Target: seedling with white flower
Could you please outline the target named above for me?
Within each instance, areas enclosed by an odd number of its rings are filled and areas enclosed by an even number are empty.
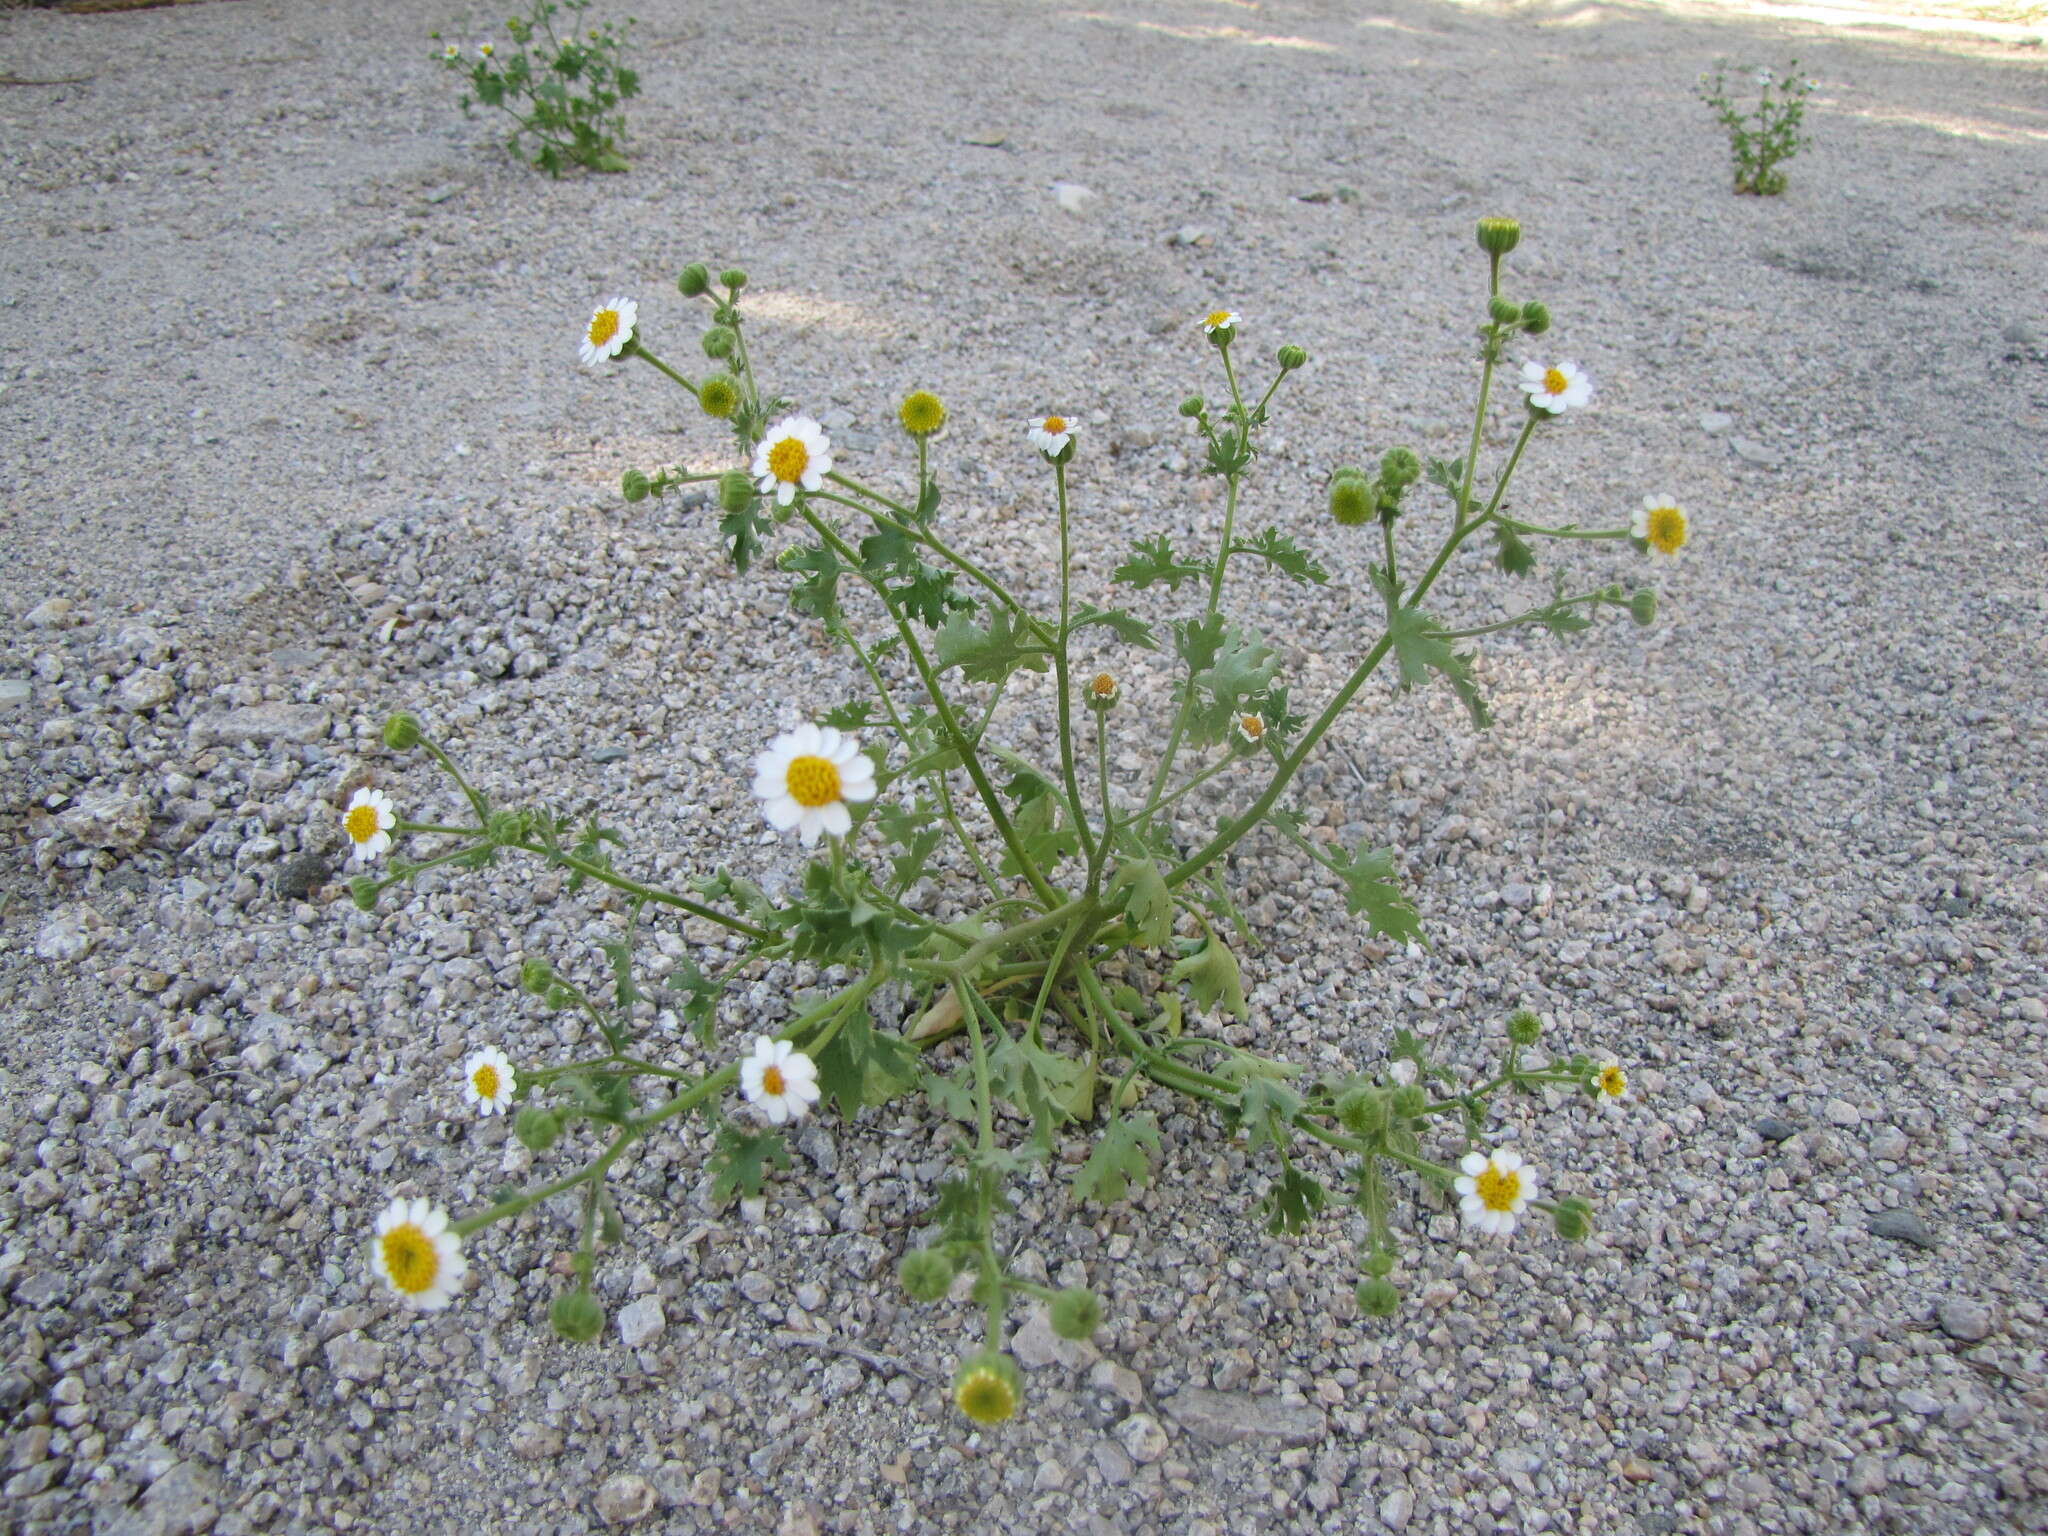
[[[1585,1235],[1591,1208],[1577,1195],[1548,1199],[1534,1167],[1494,1134],[1501,1096],[1570,1087],[1612,1101],[1620,1067],[1539,1053],[1545,1021],[1524,1009],[1508,1017],[1499,1069],[1475,1080],[1433,1064],[1422,1040],[1397,1032],[1385,1065],[1310,1077],[1225,1023],[1248,1018],[1249,925],[1228,881],[1282,843],[1307,862],[1298,900],[1338,899],[1365,927],[1419,955],[1423,928],[1392,849],[1326,842],[1291,799],[1300,772],[1385,667],[1395,692],[1443,682],[1482,728],[1490,719],[1468,642],[1515,627],[1571,636],[1614,609],[1651,623],[1656,593],[1612,568],[1512,612],[1453,613],[1458,551],[1484,538],[1511,575],[1530,571],[1545,546],[1622,563],[1684,544],[1689,525],[1668,496],[1593,524],[1541,519],[1542,497],[1513,484],[1537,440],[1567,429],[1594,394],[1577,362],[1508,355],[1553,325],[1546,305],[1501,293],[1503,262],[1521,240],[1514,220],[1485,219],[1476,233],[1488,266],[1477,401],[1465,454],[1445,460],[1397,444],[1328,472],[1329,538],[1349,542],[1368,578],[1351,594],[1289,533],[1246,522],[1264,432],[1282,385],[1309,364],[1303,348],[1279,346],[1260,390],[1245,362],[1247,323],[1230,308],[1195,317],[1222,378],[1216,403],[1192,394],[1179,405],[1222,491],[1220,515],[1193,542],[1144,537],[1114,571],[1115,592],[1077,590],[1074,505],[1095,478],[1085,440],[1065,415],[1037,417],[1011,440],[1046,485],[1047,546],[1059,555],[1041,604],[972,541],[979,517],[949,519],[927,444],[949,421],[937,396],[912,388],[892,407],[915,457],[898,470],[852,462],[814,418],[763,388],[745,319],[745,272],[686,266],[676,290],[710,308],[700,347],[721,371],[700,385],[652,355],[645,332],[656,308],[615,300],[600,309],[583,346],[643,360],[691,394],[730,437],[724,468],[627,470],[621,492],[634,503],[692,480],[716,480],[717,535],[739,569],[780,572],[796,612],[848,657],[862,696],[781,700],[810,718],[732,764],[777,839],[734,837],[731,866],[674,887],[629,875],[611,829],[494,803],[408,715],[387,723],[387,746],[421,750],[454,779],[471,813],[459,824],[360,823],[364,832],[430,839],[427,857],[354,882],[360,904],[429,868],[462,869],[518,852],[626,897],[626,933],[605,945],[610,989],[584,990],[536,956],[521,967],[526,991],[594,1027],[599,1044],[572,1060],[526,1065],[480,1050],[463,1067],[478,1110],[515,1109],[513,1132],[535,1154],[580,1159],[446,1227],[458,1239],[556,1196],[583,1203],[573,1282],[549,1313],[565,1338],[597,1338],[605,1312],[591,1285],[599,1245],[623,1234],[606,1178],[628,1148],[682,1115],[710,1122],[709,1197],[757,1196],[791,1159],[783,1134],[811,1114],[839,1122],[912,1092],[961,1124],[959,1166],[898,1269],[911,1298],[939,1305],[967,1274],[978,1319],[953,1378],[953,1405],[974,1422],[997,1425],[1020,1410],[1023,1381],[1004,1346],[1018,1306],[1041,1306],[1061,1336],[1086,1339],[1102,1320],[1096,1296],[1017,1273],[1007,1188],[1024,1162],[1045,1161],[1079,1201],[1112,1205],[1150,1178],[1172,1106],[1207,1111],[1244,1134],[1269,1183],[1257,1207],[1272,1231],[1300,1231],[1329,1206],[1334,1183],[1361,1215],[1359,1307],[1371,1318],[1400,1310],[1397,1183],[1418,1177],[1454,1194],[1471,1224],[1501,1238],[1541,1211],[1565,1237]],[[1325,588],[1360,641],[1335,689],[1311,699],[1230,598],[1246,592],[1262,612],[1277,580]],[[657,993],[635,981],[635,934],[686,917],[723,932],[725,944],[682,955]],[[802,962],[823,988],[763,1012],[729,984],[777,960]],[[1021,673],[1048,674],[1043,736],[1011,734],[1000,706]],[[641,1043],[641,1003],[658,998],[692,1025],[692,1039]],[[1512,448],[1482,476],[1480,451],[1494,415],[1520,423]],[[1050,1153],[1075,1136],[1093,1145],[1070,1175]],[[1164,676],[1163,698],[1118,679]],[[1615,486],[1607,505],[1627,508],[1642,490]],[[744,1010],[744,1047],[719,1028]],[[747,862],[787,894],[772,900]]]
[[[461,106],[466,115],[478,104],[504,112],[515,124],[506,144],[512,153],[557,177],[570,165],[607,173],[627,169],[620,145],[626,130],[620,104],[640,93],[638,74],[622,62],[633,23],[588,25],[580,20],[592,0],[533,0],[527,13],[505,22],[511,46],[502,54],[494,40],[478,42],[472,62],[454,41],[446,42],[437,58],[464,80]]]
[[[1754,72],[1758,104],[1744,112],[1728,94],[1726,60],[1719,62],[1711,76],[1702,74],[1698,93],[1727,131],[1734,165],[1734,189],[1738,194],[1773,196],[1783,193],[1787,178],[1779,167],[1812,141],[1802,128],[1807,100],[1819,82],[1799,73],[1796,58],[1781,74],[1765,67]]]

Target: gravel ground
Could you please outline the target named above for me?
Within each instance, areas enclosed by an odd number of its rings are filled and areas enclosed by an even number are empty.
[[[2048,80],[2014,18],[1965,36],[1722,13],[1295,3],[636,6],[646,81],[629,176],[546,181],[507,160],[426,57],[426,28],[480,24],[390,0],[322,8],[254,1],[113,16],[0,13],[0,382],[0,838],[1,1525],[17,1531],[589,1530],[609,1522],[749,1531],[1995,1532],[2048,1529],[2042,1162],[2048,1138],[2044,245]],[[687,259],[747,264],[771,380],[827,421],[851,466],[901,477],[889,411],[905,387],[935,388],[954,410],[938,453],[951,527],[996,566],[1044,588],[1051,526],[1020,422],[1046,407],[1078,414],[1081,566],[1098,584],[1134,533],[1214,528],[1216,489],[1189,471],[1174,402],[1216,382],[1191,318],[1222,300],[1246,314],[1244,353],[1306,344],[1249,511],[1313,545],[1338,576],[1328,592],[1244,591],[1306,697],[1328,692],[1369,624],[1364,549],[1319,515],[1324,476],[1396,441],[1453,454],[1474,384],[1475,215],[1522,217],[1511,292],[1545,299],[1602,390],[1596,409],[1544,436],[1520,492],[1525,516],[1604,518],[1667,486],[1697,517],[1656,629],[1491,644],[1482,671],[1500,723],[1475,737],[1447,692],[1372,699],[1300,792],[1312,823],[1399,847],[1436,948],[1388,953],[1291,854],[1254,838],[1232,876],[1263,931],[1245,1037],[1318,1067],[1373,1062],[1399,1024],[1476,1070],[1517,1002],[1549,1014],[1556,1041],[1629,1059],[1641,1097],[1618,1116],[1566,1101],[1504,1105],[1502,1133],[1601,1213],[1593,1241],[1474,1244],[1419,1195],[1403,1202],[1409,1308],[1385,1324],[1356,1316],[1348,1221],[1273,1240],[1253,1209],[1264,1173],[1205,1123],[1173,1118],[1156,1184],[1127,1206],[1076,1209],[1057,1170],[1018,1189],[1021,1264],[1101,1290],[1111,1318],[1091,1349],[1026,1332],[1028,1415],[974,1435],[943,1398],[969,1307],[900,1305],[892,1265],[924,1221],[953,1131],[900,1107],[811,1123],[765,1201],[713,1209],[697,1130],[646,1146],[616,1182],[631,1234],[600,1270],[620,1338],[572,1350],[544,1322],[574,1235],[552,1210],[473,1240],[468,1294],[419,1321],[367,1283],[361,1240],[394,1188],[465,1208],[532,1164],[501,1124],[466,1118],[451,1065],[476,1042],[555,1060],[577,1034],[515,988],[528,953],[590,976],[619,909],[510,864],[361,916],[340,891],[337,803],[366,781],[433,815],[447,786],[376,743],[385,709],[416,707],[499,794],[608,811],[639,869],[791,879],[796,850],[761,836],[745,773],[764,737],[851,695],[855,682],[765,576],[734,577],[700,508],[617,499],[623,466],[719,463],[717,437],[645,372],[581,373],[574,338],[594,300],[636,294],[649,339],[685,358],[697,317],[668,284]],[[1815,72],[1815,133],[1781,201],[1740,200],[1692,80],[1720,54]],[[774,1022],[806,975],[750,974],[725,1006],[729,1038]],[[1484,621],[1521,598],[1477,558],[1456,568],[1453,611]],[[1022,688],[1004,729],[1030,750],[1048,699]],[[655,925],[652,948],[714,957],[712,935]],[[1578,569],[1635,579],[1635,559],[1596,551]],[[1144,701],[1166,680],[1109,651]],[[649,1048],[696,1059],[665,1013]]]

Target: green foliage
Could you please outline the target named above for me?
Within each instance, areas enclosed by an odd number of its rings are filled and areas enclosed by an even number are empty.
[[[510,48],[491,42],[469,49],[450,42],[438,57],[445,68],[463,78],[466,88],[460,104],[467,114],[475,104],[505,112],[516,123],[507,144],[512,153],[557,177],[570,165],[607,173],[627,169],[620,145],[626,131],[621,104],[640,93],[639,74],[623,63],[631,23],[586,25],[582,17],[591,0],[535,0],[527,14],[507,20]]]
[[[969,682],[1001,683],[1019,669],[1044,673],[1050,665],[1052,650],[1039,636],[1017,629],[1008,610],[998,609],[990,615],[986,624],[977,624],[971,614],[964,610],[953,613],[935,637],[939,672],[958,667]]]
[[[1756,106],[1746,112],[1739,109],[1727,91],[1727,62],[1720,60],[1711,76],[1701,75],[1698,92],[1728,133],[1734,165],[1734,190],[1739,194],[1770,196],[1783,193],[1787,178],[1778,167],[1812,141],[1802,130],[1806,101],[1817,82],[1800,74],[1796,58],[1781,74],[1765,68],[1754,73],[1759,96]]]
[[[851,1122],[862,1108],[884,1104],[920,1081],[916,1047],[898,1035],[876,1029],[864,1009],[849,1011],[828,1044],[814,1054],[820,1087],[844,1120]]]
[[[1239,963],[1230,948],[1211,933],[1192,943],[1192,947],[1170,971],[1169,978],[1176,983],[1185,983],[1200,1009],[1209,1010],[1221,1005],[1227,1013],[1244,1019],[1248,1012]]]
[[[1162,534],[1134,541],[1134,556],[1114,571],[1115,581],[1142,589],[1154,585],[1163,585],[1176,592],[1182,583],[1210,577],[1214,568],[1212,562],[1183,559],[1175,554],[1166,535]]]
[[[737,1198],[760,1195],[770,1169],[787,1169],[792,1161],[781,1133],[770,1128],[751,1132],[728,1123],[720,1127],[708,1166],[712,1176],[710,1195],[714,1206],[725,1207]]]
[[[1253,541],[1236,543],[1231,546],[1232,554],[1248,554],[1265,560],[1291,579],[1302,583],[1325,584],[1328,580],[1328,571],[1289,537],[1274,528],[1266,528]]]
[[[1261,1204],[1269,1231],[1274,1235],[1300,1233],[1311,1224],[1327,1203],[1327,1190],[1320,1181],[1289,1164],[1269,1188]]]
[[[1160,1133],[1156,1118],[1148,1112],[1115,1117],[1104,1128],[1093,1150],[1075,1177],[1072,1188],[1076,1199],[1106,1205],[1122,1200],[1131,1188],[1142,1186],[1151,1174],[1151,1158],[1160,1151]]]
[[[1122,900],[1121,909],[1129,920],[1138,942],[1147,949],[1162,949],[1171,939],[1176,908],[1163,875],[1156,864],[1148,859],[1134,859],[1120,865],[1108,891],[1111,901]]]

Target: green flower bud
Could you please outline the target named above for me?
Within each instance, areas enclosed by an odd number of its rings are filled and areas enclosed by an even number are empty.
[[[593,1341],[602,1333],[606,1321],[603,1305],[588,1291],[579,1289],[557,1297],[550,1309],[550,1323],[558,1335],[569,1342],[586,1343]]]
[[[1655,621],[1658,608],[1658,597],[1655,589],[1643,588],[1633,593],[1629,600],[1629,608],[1632,620],[1639,626],[1647,627]]]
[[[1522,309],[1520,305],[1502,297],[1496,296],[1489,301],[1489,316],[1496,325],[1511,326],[1521,323]]]
[[[543,996],[554,984],[554,974],[547,962],[536,957],[526,959],[520,967],[519,984],[524,991],[537,996]]]
[[[382,738],[386,747],[393,751],[405,751],[417,746],[422,736],[421,727],[416,717],[407,712],[398,712],[387,717],[382,727]]]
[[[698,388],[698,402],[705,415],[721,420],[730,418],[739,406],[741,397],[737,383],[729,375],[719,374],[706,379]]]
[[[1504,217],[1488,217],[1480,219],[1477,226],[1477,240],[1481,250],[1493,257],[1501,257],[1515,249],[1519,242],[1521,231],[1518,221]]]
[[[1378,496],[1373,485],[1361,475],[1341,475],[1332,481],[1329,492],[1329,511],[1339,525],[1350,527],[1362,525],[1372,520],[1379,510]]]
[[[1497,531],[1497,561],[1501,570],[1510,575],[1524,575],[1534,568],[1537,559],[1530,545],[1511,529],[1501,525]]]
[[[1393,1092],[1391,1100],[1392,1113],[1399,1119],[1411,1120],[1421,1116],[1426,1111],[1429,1101],[1427,1092],[1419,1083],[1397,1087]]]
[[[1512,1013],[1506,1022],[1506,1030],[1510,1040],[1520,1046],[1533,1046],[1540,1037],[1543,1027],[1540,1017],[1533,1011],[1525,1008]]]
[[[942,1299],[950,1288],[956,1272],[954,1262],[943,1252],[930,1248],[911,1250],[904,1255],[898,1266],[898,1279],[904,1290],[914,1301],[929,1303]]]
[[[625,502],[636,503],[644,500],[650,495],[650,481],[644,472],[636,468],[625,471],[621,479],[621,492]]]
[[[502,845],[520,842],[524,839],[527,829],[527,821],[524,813],[505,810],[492,812],[486,824],[486,832],[491,841]]]
[[[1102,1308],[1099,1299],[1087,1288],[1074,1287],[1062,1290],[1050,1305],[1050,1320],[1054,1331],[1061,1338],[1072,1341],[1088,1340],[1098,1330],[1102,1321]]]
[[[1179,412],[1183,417],[1192,418],[1200,416],[1205,408],[1205,402],[1201,396],[1195,395],[1184,398],[1179,407]]]
[[[1297,370],[1306,364],[1307,358],[1306,350],[1296,345],[1284,345],[1278,349],[1277,360],[1281,369],[1285,371]]]
[[[1536,301],[1531,301],[1524,304],[1521,309],[1520,323],[1523,330],[1529,335],[1539,335],[1548,330],[1551,324],[1551,315],[1546,305]]]
[[[349,881],[350,895],[355,905],[364,912],[376,910],[379,894],[379,884],[368,875],[358,875]]]
[[[676,281],[677,290],[687,299],[703,295],[710,287],[710,277],[707,267],[702,263],[693,263],[683,268]]]
[[[1386,1093],[1362,1084],[1349,1090],[1338,1099],[1336,1107],[1340,1121],[1355,1134],[1363,1136],[1378,1136],[1388,1128],[1391,1107]]]
[[[701,347],[706,356],[713,359],[724,359],[734,352],[737,342],[736,334],[725,326],[714,326],[705,332],[701,340]]]
[[[717,493],[719,505],[724,511],[735,514],[746,511],[753,505],[757,495],[753,482],[745,472],[740,470],[729,470],[721,475],[717,484]]]
[[[614,1205],[607,1197],[602,1209],[599,1235],[602,1242],[609,1246],[615,1246],[624,1240],[625,1231],[622,1219]]]
[[[1571,1197],[1559,1202],[1553,1212],[1554,1227],[1559,1236],[1571,1241],[1581,1241],[1587,1237],[1592,1229],[1591,1210],[1590,1203],[1579,1197]]]
[[[1362,1313],[1369,1317],[1384,1318],[1394,1315],[1400,1309],[1401,1299],[1399,1291],[1391,1282],[1382,1277],[1372,1277],[1360,1282],[1356,1291],[1357,1302]]]
[[[1422,473],[1422,465],[1417,455],[1410,449],[1397,447],[1387,451],[1382,457],[1379,468],[1382,484],[1389,490],[1397,493],[1419,479]]]
[[[1368,1275],[1375,1278],[1384,1278],[1395,1267],[1396,1259],[1391,1249],[1379,1248],[1367,1256],[1362,1265]]]
[[[534,1152],[545,1152],[556,1142],[562,1132],[562,1121],[553,1111],[531,1106],[520,1110],[514,1120],[513,1132],[523,1146]]]
[[[899,407],[899,420],[905,431],[914,437],[927,437],[940,430],[946,419],[946,411],[941,401],[929,391],[917,391],[905,396]]]
[[[1021,1402],[1021,1375],[1015,1363],[1006,1355],[994,1350],[983,1350],[963,1360],[954,1379],[953,1394],[956,1407],[967,1417],[982,1425],[994,1425],[1012,1418]]]
[[[729,268],[721,272],[719,276],[720,283],[729,290],[735,293],[744,288],[748,281],[747,273],[737,268]]]

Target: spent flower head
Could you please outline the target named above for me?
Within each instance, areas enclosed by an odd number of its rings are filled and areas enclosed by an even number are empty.
[[[750,1054],[740,1063],[739,1078],[743,1095],[771,1124],[780,1125],[803,1118],[820,1097],[817,1068],[810,1057],[796,1050],[786,1041],[758,1036]]]
[[[1014,1415],[1021,1399],[1021,1378],[1015,1363],[1006,1355],[994,1350],[983,1350],[963,1361],[956,1374],[953,1388],[954,1402],[962,1413],[979,1424],[994,1425],[1006,1421]]]
[[[843,837],[852,829],[848,804],[871,801],[877,792],[873,764],[859,752],[858,738],[832,727],[807,724],[777,736],[757,758],[753,794],[762,801],[766,818],[777,831],[798,830],[805,847],[815,846],[821,834]]]
[[[608,359],[616,358],[633,339],[637,317],[637,303],[622,296],[613,298],[593,311],[580,347],[580,358],[586,366],[594,367]]]
[[[755,449],[751,472],[760,493],[772,493],[780,506],[790,505],[798,491],[815,492],[822,488],[823,476],[832,470],[834,462],[829,440],[819,423],[805,415],[792,415],[775,424]]]
[[[1514,1150],[1504,1149],[1489,1154],[1470,1152],[1460,1161],[1461,1174],[1455,1185],[1465,1223],[1493,1236],[1510,1236],[1537,1189],[1537,1174]]]
[[[1689,518],[1669,494],[1660,493],[1644,497],[1641,507],[1634,513],[1630,536],[1646,545],[1652,555],[1674,560],[1689,540]]]
[[[504,1112],[509,1108],[516,1085],[516,1075],[510,1060],[503,1051],[495,1047],[484,1047],[468,1057],[462,1065],[465,1098],[481,1115],[486,1117]]]
[[[1085,687],[1086,701],[1094,707],[1105,710],[1115,705],[1120,697],[1120,685],[1115,677],[1106,671],[1095,675]]]
[[[349,867],[358,867],[382,856],[392,845],[391,831],[397,825],[393,803],[382,791],[360,787],[353,794],[343,814],[343,827],[353,845]]]
[[[717,374],[703,381],[698,387],[697,397],[700,407],[706,415],[716,419],[729,419],[738,408],[741,401],[740,389],[736,381],[727,374]]]
[[[1255,748],[1261,744],[1267,731],[1267,723],[1261,715],[1254,713],[1241,713],[1234,718],[1233,729],[1239,741],[1247,748]]]
[[[1592,384],[1574,361],[1564,361],[1548,365],[1531,360],[1523,363],[1519,385],[1532,409],[1556,415],[1568,409],[1586,406],[1592,398]]]
[[[946,421],[946,411],[940,400],[934,395],[925,391],[917,391],[906,395],[899,407],[899,420],[905,431],[914,437],[927,437],[939,431]]]
[[[370,1258],[372,1272],[407,1304],[422,1310],[438,1310],[447,1306],[467,1273],[459,1238],[450,1228],[447,1212],[423,1199],[394,1198],[377,1220]]]

